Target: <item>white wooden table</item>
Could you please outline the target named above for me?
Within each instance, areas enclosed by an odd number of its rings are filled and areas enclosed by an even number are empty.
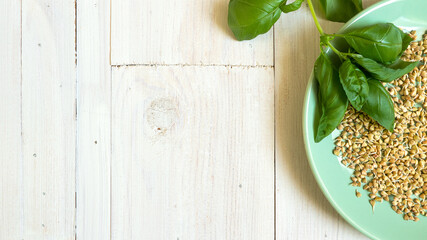
[[[252,41],[236,42],[227,26],[227,0],[187,0],[175,1],[157,0],[24,0],[0,0],[0,67],[2,76],[0,94],[0,240],[122,239],[367,239],[349,225],[336,213],[320,191],[308,166],[302,140],[301,109],[307,80],[318,53],[318,35],[306,6],[297,12],[284,15],[270,32]],[[336,31],[341,24],[321,22],[329,32]]]

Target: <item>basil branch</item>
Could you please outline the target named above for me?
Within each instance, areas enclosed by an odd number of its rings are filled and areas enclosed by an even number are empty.
[[[306,0],[317,30],[320,34],[320,46],[321,53],[315,64],[314,75],[318,85],[318,89],[320,118],[315,130],[315,141],[319,142],[333,132],[342,120],[350,104],[358,111],[362,111],[388,130],[392,132],[395,120],[393,103],[390,95],[380,82],[390,82],[408,73],[417,66],[419,62],[403,62],[399,60],[402,54],[413,40],[410,35],[406,34],[396,26],[390,23],[380,23],[348,31],[344,34],[328,34],[324,32],[320,24],[313,6],[313,0]],[[261,34],[268,32],[281,15],[298,10],[305,0],[296,0],[287,5],[287,0],[229,0],[228,25],[238,40],[247,40],[252,39]],[[318,0],[324,11],[326,19],[341,22],[345,22],[359,12],[362,8],[362,0]],[[350,46],[343,52],[334,47],[333,40],[337,37],[342,38]],[[338,55],[340,61],[332,61],[326,51],[330,49],[332,54]]]
[[[307,0],[308,5],[310,9],[310,11],[316,26],[321,36],[322,35],[323,37],[324,33],[323,30],[321,26],[318,21],[316,14],[314,10],[314,8],[311,0]]]

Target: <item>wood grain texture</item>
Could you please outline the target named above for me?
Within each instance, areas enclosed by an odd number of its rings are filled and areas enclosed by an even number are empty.
[[[318,186],[309,167],[304,148],[301,117],[304,97],[307,83],[315,61],[320,51],[318,47],[319,36],[308,8],[305,4],[298,12],[283,15],[275,27],[275,69],[276,101],[276,239],[368,239],[339,216],[326,199]],[[336,32],[342,24],[321,20],[321,24],[326,32]],[[370,5],[371,1],[365,5]]]
[[[111,67],[109,62],[110,46],[110,2],[100,0],[92,1],[78,0],[77,5],[77,53],[78,59],[77,64],[78,92],[77,101],[78,123],[77,127],[76,188],[77,193],[76,234],[78,240],[90,239],[105,240],[110,239],[110,173],[111,151],[111,140],[110,135],[111,129]]]
[[[65,0],[61,1],[47,0],[38,1],[30,0],[22,0],[22,95],[23,189],[23,211],[24,239],[74,239],[75,211],[75,143],[76,136],[75,109],[76,76],[75,59],[75,0]]]
[[[2,74],[0,92],[0,199],[0,239],[20,239],[23,237],[22,210],[23,205],[22,186],[22,169],[21,146],[21,5],[20,1],[0,1],[0,46],[3,46],[0,56],[0,71]]]
[[[365,9],[366,8],[372,5],[373,4],[380,2],[380,0],[361,0],[363,1],[363,5]]]
[[[323,196],[314,179],[308,165],[302,141],[301,109],[307,81],[318,52],[318,35],[306,6],[297,12],[284,15],[272,31],[251,41],[236,42],[227,27],[227,0],[138,1],[134,0],[112,0],[112,10],[109,1],[59,0],[0,1],[0,45],[4,46],[0,58],[2,80],[0,108],[0,239],[14,240],[29,239],[62,240],[111,239],[115,240],[154,239],[367,239],[339,216]],[[109,59],[111,29],[112,64],[172,64],[176,66],[139,66],[111,68]],[[341,25],[321,21],[327,31],[334,32]],[[379,0],[366,0],[365,7]],[[110,9],[112,13],[110,30]]]
[[[113,67],[112,88],[113,115],[112,194],[112,239],[272,239],[274,235],[274,73],[272,68],[188,67]]]
[[[150,1],[128,0],[112,0],[112,61],[113,65],[132,64],[215,64],[222,65],[226,64],[237,65],[273,65],[273,39],[272,31],[254,40],[242,42],[236,41],[227,25],[228,0],[192,0],[170,1],[166,0]]]

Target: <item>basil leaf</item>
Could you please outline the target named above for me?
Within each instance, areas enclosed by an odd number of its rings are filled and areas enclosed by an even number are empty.
[[[283,12],[286,13],[292,12],[298,10],[301,6],[304,1],[305,0],[296,0],[292,3],[287,5],[283,5],[280,7]]]
[[[322,6],[325,13],[326,18],[329,20],[337,22],[346,22],[363,9],[362,4],[362,0],[351,0],[353,1],[347,0],[320,0],[320,2]]]
[[[393,131],[395,119],[394,106],[390,95],[383,85],[378,81],[374,79],[369,79],[368,82],[370,90],[368,99],[362,109],[362,111],[369,115],[373,119],[381,125],[390,131]]]
[[[413,70],[420,62],[404,62],[399,59],[396,63],[387,67],[371,59],[362,56],[357,54],[351,54],[350,57],[360,66],[368,72],[374,78],[381,81],[386,82],[390,82],[398,78],[399,78]]]
[[[407,49],[409,45],[414,39],[412,39],[409,35],[405,33],[401,30],[399,29],[401,34],[402,42],[402,50],[399,56],[401,56],[406,49]]]
[[[228,25],[238,40],[247,40],[252,39],[259,35],[267,32],[279,18],[282,11],[280,8],[282,4],[286,4],[286,0],[230,0],[228,12]]]
[[[316,61],[314,69],[314,74],[319,86],[318,94],[320,111],[321,116],[317,127],[315,130],[315,142],[319,142],[332,133],[335,128],[340,124],[344,116],[348,106],[348,101],[344,91],[340,83],[338,73],[334,68],[332,63],[328,57],[322,52]]]
[[[402,51],[402,39],[401,30],[394,25],[390,23],[381,23],[354,30],[343,35],[343,36],[350,46],[363,56],[385,64],[388,64],[394,61],[398,58]]]
[[[339,70],[339,75],[341,83],[348,98],[350,102],[356,110],[360,111],[365,103],[369,93],[369,86],[365,74],[350,61],[348,58],[341,66]]]

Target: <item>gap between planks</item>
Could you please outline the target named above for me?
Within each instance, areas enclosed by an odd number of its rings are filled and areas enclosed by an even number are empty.
[[[112,65],[110,66],[114,68],[127,67],[219,67],[234,68],[232,67],[241,68],[265,68],[269,69],[270,68],[274,68],[274,65],[241,65],[221,64],[189,64],[183,63],[185,64],[128,64]]]

